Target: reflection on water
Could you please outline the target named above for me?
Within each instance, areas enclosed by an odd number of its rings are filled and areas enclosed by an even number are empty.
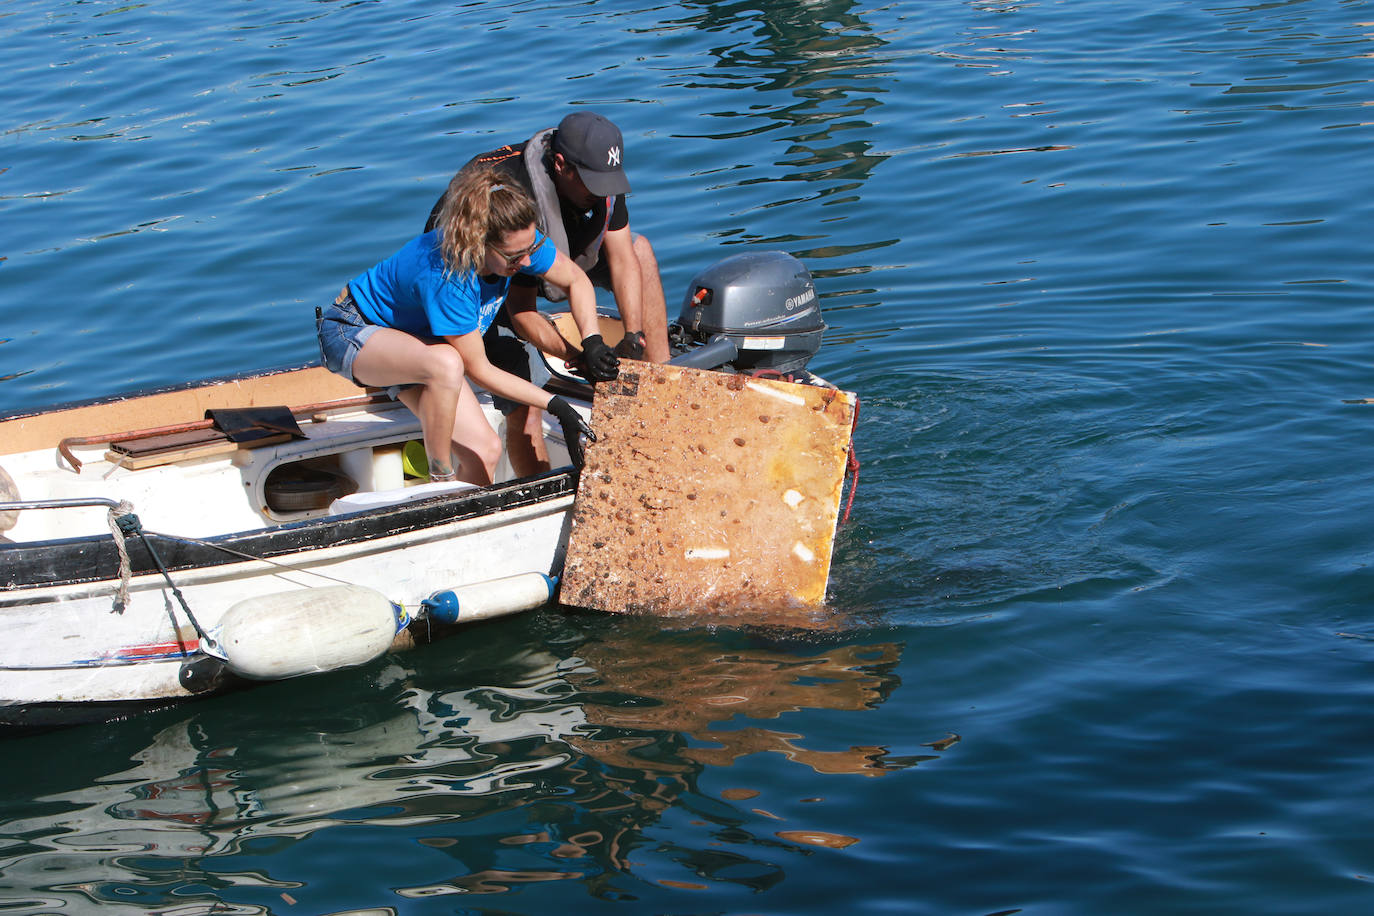
[[[667,858],[701,879],[764,887],[781,879],[780,850],[802,846],[845,847],[863,838],[824,831],[759,806],[769,784],[752,787],[744,771],[717,788],[718,771],[765,751],[825,775],[879,776],[926,758],[895,758],[881,746],[843,746],[799,733],[788,719],[804,711],[859,713],[879,707],[896,689],[900,645],[830,642],[799,647],[728,633],[663,634],[657,621],[553,622],[554,638],[533,647],[513,646],[496,662],[502,678],[453,688],[453,659],[436,646],[419,652],[419,666],[403,669],[390,662],[372,677],[331,684],[319,731],[285,737],[257,717],[212,705],[154,729],[123,770],[87,779],[88,785],[47,792],[2,827],[4,896],[23,899],[16,911],[29,912],[92,901],[154,904],[212,898],[251,907],[328,898],[330,878],[306,862],[360,829],[382,856],[425,853],[425,868],[397,871],[395,888],[404,897],[501,892],[521,884],[563,881],[634,874],[646,859]],[[289,685],[273,685],[251,697],[260,713],[269,690],[290,703]],[[673,811],[670,851],[650,834]],[[435,855],[454,859],[448,868],[435,864]]]
[[[0,268],[9,305],[0,332],[0,399],[13,409],[310,358],[310,305],[410,231],[458,160],[582,104],[604,108],[625,130],[635,225],[652,239],[674,300],[693,269],[756,243],[800,255],[817,278],[830,330],[813,369],[862,396],[862,485],[833,562],[831,603],[894,637],[813,636],[807,646],[728,634],[655,634],[621,623],[506,623],[382,666],[75,734],[24,739],[0,762],[0,911],[207,913],[337,913],[344,910],[564,912],[635,894],[634,912],[1121,912],[1243,912],[1368,910],[1368,824],[1347,801],[1368,794],[1368,643],[1331,634],[1366,632],[1372,539],[1356,508],[1369,500],[1367,413],[1337,401],[1374,394],[1368,373],[1370,20],[1360,3],[1127,4],[964,0],[938,4],[690,0],[667,5],[311,3],[296,26],[260,4],[19,4],[3,21],[10,105],[0,183]],[[495,31],[549,34],[588,53],[541,55],[538,67],[477,67]],[[896,775],[897,752],[943,758]],[[910,688],[893,694],[899,639]]]
[[[882,774],[886,749],[877,747],[855,747],[834,751],[810,751],[794,743],[804,736],[758,727],[718,729],[714,725],[737,719],[776,720],[801,709],[859,710],[879,704],[894,686],[873,670],[891,670],[899,655],[896,645],[838,647],[815,657],[796,657],[760,649],[725,652],[709,641],[676,647],[674,677],[665,680],[662,659],[652,655],[625,658],[614,654],[616,646],[602,644],[582,650],[589,668],[573,672],[568,679],[587,692],[611,690],[629,699],[627,703],[606,702],[587,706],[589,720],[598,727],[591,740],[576,743],[580,750],[610,764],[657,769],[644,754],[636,754],[645,733],[679,733],[712,746],[685,747],[669,766],[678,773],[700,764],[727,766],[740,757],[763,751],[777,752],[820,773]],[[616,737],[623,731],[638,736],[628,744]]]
[[[767,195],[749,195],[751,205],[733,210],[736,215],[809,203],[825,206],[854,205],[873,171],[888,156],[874,151],[876,112],[892,83],[883,56],[886,43],[846,0],[829,0],[805,4],[773,0],[763,3],[684,3],[684,8],[700,12],[672,23],[672,28],[691,27],[721,38],[710,49],[711,69],[681,73],[664,81],[671,87],[749,92],[752,104],[702,113],[715,124],[701,134],[675,129],[674,137],[728,142],[731,148],[756,150],[759,142],[774,142],[773,161],[766,165],[752,154],[727,169],[728,185],[742,188],[757,184],[769,185]],[[793,219],[784,234],[759,232],[756,217],[747,221],[755,227],[717,227],[712,234],[733,243],[762,243],[795,247],[793,243],[832,238],[836,228],[828,225],[824,233],[796,234],[796,226],[815,226],[819,220]],[[833,245],[792,251],[800,258],[825,258],[841,253]],[[896,241],[867,239],[854,250],[883,247]],[[792,193],[779,189],[779,181],[797,188]],[[844,213],[832,213],[829,218],[843,220]]]

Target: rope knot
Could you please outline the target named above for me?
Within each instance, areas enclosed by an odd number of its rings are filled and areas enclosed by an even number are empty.
[[[130,502],[121,500],[117,507],[110,508],[107,514],[109,525],[119,559],[119,583],[112,608],[112,612],[122,614],[129,602],[129,583],[131,575],[131,564],[125,540],[126,536],[141,534],[141,525]]]

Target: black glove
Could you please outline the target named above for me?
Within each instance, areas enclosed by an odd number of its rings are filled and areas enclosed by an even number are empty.
[[[545,409],[559,421],[572,463],[579,470],[584,466],[584,453],[580,437],[585,435],[589,441],[596,442],[596,435],[571,405],[559,396],[553,396]]]
[[[582,342],[583,357],[582,362],[587,377],[594,382],[614,380],[617,376],[619,371],[619,361],[610,347],[606,345],[600,334],[587,336]]]
[[[618,357],[637,360],[642,359],[645,345],[645,336],[642,331],[626,332],[613,351]]]

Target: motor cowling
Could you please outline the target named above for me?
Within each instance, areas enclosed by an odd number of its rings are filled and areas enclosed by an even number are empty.
[[[819,349],[825,326],[810,273],[798,259],[779,251],[745,253],[726,258],[696,274],[687,290],[678,322],[682,334],[697,345],[728,338],[738,352],[730,365],[742,371],[764,369],[790,373],[802,370]]]

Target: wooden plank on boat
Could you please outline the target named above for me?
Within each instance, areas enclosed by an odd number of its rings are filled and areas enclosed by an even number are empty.
[[[688,612],[816,608],[823,605],[857,397],[841,390],[625,360],[618,380],[597,385],[591,424],[599,439],[588,447],[575,505],[560,595],[562,603],[613,612],[683,613]]]
[[[266,435],[245,443],[234,442],[226,434],[214,429],[205,429],[130,440],[112,442],[105,456],[107,461],[134,470],[194,459],[232,453],[241,447],[256,448],[286,441],[292,437],[285,433]]]

